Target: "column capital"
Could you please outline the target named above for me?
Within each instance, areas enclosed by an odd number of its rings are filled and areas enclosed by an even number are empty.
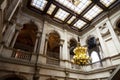
[[[68,40],[67,45],[67,47],[70,48],[70,42]]]
[[[46,34],[45,39],[46,40],[48,40],[49,36],[50,35]]]
[[[60,46],[63,46],[64,42],[64,40],[62,39],[60,39]]]
[[[37,33],[36,37],[39,38],[40,38],[41,34],[39,33]]]

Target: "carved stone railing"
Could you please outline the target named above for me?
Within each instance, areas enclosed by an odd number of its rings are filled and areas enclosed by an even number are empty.
[[[14,50],[11,56],[12,58],[19,59],[26,60],[30,61],[32,54],[33,53],[23,51],[21,50]]]
[[[32,53],[30,52],[23,51],[18,49],[10,48],[4,46],[1,52],[0,53],[2,57],[6,58],[10,58],[18,60],[23,60],[30,61],[31,59]]]
[[[47,63],[46,61],[47,64],[56,65],[60,65],[59,53],[51,52],[47,52]]]
[[[55,58],[49,57],[47,57],[47,64],[56,65],[60,66],[58,65],[60,65],[60,60]]]

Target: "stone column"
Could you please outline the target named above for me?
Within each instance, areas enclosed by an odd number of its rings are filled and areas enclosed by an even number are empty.
[[[12,41],[10,45],[11,48],[13,48],[13,46],[14,46],[19,33],[21,29],[20,28],[16,28],[14,36]]]
[[[67,45],[67,32],[68,31],[64,30],[64,41],[65,39],[63,47],[63,51],[64,57],[62,54],[62,56],[64,60],[68,60],[68,55],[67,57],[68,52]]]
[[[67,42],[67,46],[68,52],[68,60],[70,60],[70,42]]]
[[[102,51],[103,49],[104,58],[109,57],[109,55],[108,52],[109,54],[107,47],[106,48],[105,43],[103,39],[101,33],[100,35],[99,27],[96,27],[97,34],[101,45]],[[106,61],[107,65],[111,65],[112,64],[110,59],[109,59]]]
[[[110,32],[112,38],[114,42],[116,48],[118,52],[119,54],[120,52],[120,43],[118,38],[117,35],[116,36],[114,29],[113,31],[113,27],[111,23],[109,18],[108,17],[107,26]]]
[[[42,54],[47,55],[47,50],[48,40],[48,36],[46,35],[45,39],[44,50],[43,52],[45,52]]]
[[[104,54],[104,58],[107,57],[109,57],[108,51],[105,45],[105,43],[103,39],[101,34],[100,33],[99,28],[97,26],[96,31],[98,35],[98,36],[101,46],[102,49]]]
[[[9,46],[12,39],[14,35],[15,31],[16,24],[14,23],[11,27],[10,25],[6,33],[5,34],[4,39],[6,47],[7,46]]]
[[[40,32],[38,32],[36,36],[36,39],[34,47],[34,51],[32,52],[36,53],[38,48],[37,48],[39,44],[38,45],[40,37]]]
[[[64,40],[60,40],[60,59],[62,60],[63,59],[62,54],[63,56],[63,51],[62,53],[63,49]]]

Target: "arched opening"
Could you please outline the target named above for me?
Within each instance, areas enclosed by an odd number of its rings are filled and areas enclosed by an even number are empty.
[[[32,53],[34,50],[35,43],[36,39],[37,31],[38,30],[36,25],[33,23],[26,23],[28,24],[24,24],[23,27],[19,33],[16,40],[14,47],[16,50],[13,52],[12,57],[19,59],[30,60],[31,58]]]
[[[117,23],[117,27],[120,31],[120,19]]]
[[[89,36],[87,40],[88,49],[91,49],[97,46],[96,40],[94,36]]]
[[[48,57],[47,62],[48,64],[59,65],[59,61],[60,55],[59,56],[60,52],[60,38],[59,34],[55,31],[53,33],[52,31],[49,35],[47,47],[47,55]]]
[[[16,40],[14,47],[16,49],[25,50],[23,51],[33,52],[36,39],[37,26],[35,24],[29,23],[28,24],[24,24],[23,27],[19,33],[19,34]]]
[[[70,59],[72,59],[74,55],[74,52],[73,51],[77,45],[77,41],[74,39],[70,39]]]
[[[4,76],[0,79],[5,80],[27,80],[25,77],[16,75],[7,75],[5,76]]]
[[[92,60],[92,64],[93,63],[100,61],[98,54],[96,51],[92,51],[91,56]]]
[[[77,45],[77,41],[73,38],[71,39],[70,39],[69,43],[70,41],[69,45],[70,43],[70,49],[69,47],[70,53],[70,60],[72,61],[74,54],[73,50],[75,49]],[[79,69],[79,66],[74,64],[71,64],[72,69],[73,68],[75,68]]]
[[[101,67],[102,65],[100,54],[100,51],[99,46],[101,46],[97,44],[97,39],[93,36],[88,36],[87,40],[88,52],[88,53],[92,60],[91,61],[92,65],[90,65],[94,68]]]

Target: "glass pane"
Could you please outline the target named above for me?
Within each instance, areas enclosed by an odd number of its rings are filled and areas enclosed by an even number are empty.
[[[48,10],[47,13],[51,15],[54,10],[56,7],[55,5],[51,4],[51,5]]]
[[[45,7],[47,3],[47,1],[45,0],[32,0],[32,1],[31,5],[43,11],[43,10]]]
[[[101,8],[96,5],[94,6],[83,16],[89,20],[91,20],[95,17],[101,12],[103,11]]]
[[[74,26],[80,29],[87,23],[83,22],[85,21],[79,20],[72,26]]]
[[[55,17],[63,21],[68,17],[69,13],[61,9],[59,9],[55,15]]]
[[[100,0],[101,3],[107,7],[111,5],[112,3],[116,1],[117,0]]]
[[[72,0],[56,0],[56,1],[70,9],[74,11],[79,14],[93,1],[89,0],[80,0],[82,1],[78,0],[75,0],[73,4]]]
[[[69,24],[77,17],[73,16],[72,16],[68,21],[67,23]]]

